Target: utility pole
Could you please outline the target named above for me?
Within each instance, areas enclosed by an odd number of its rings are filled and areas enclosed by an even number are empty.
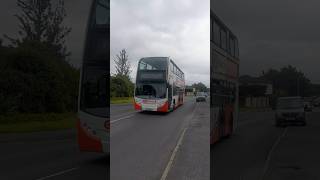
[[[297,77],[297,96],[300,96],[300,84],[299,77]]]

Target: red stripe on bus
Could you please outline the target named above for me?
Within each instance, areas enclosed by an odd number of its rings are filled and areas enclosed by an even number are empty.
[[[162,112],[168,112],[169,110],[168,105],[169,107],[168,102],[165,102],[164,105],[158,108],[157,107],[157,111]]]
[[[213,144],[214,144],[219,141],[221,132],[220,131],[220,130],[217,126],[215,129],[214,127],[212,134],[211,132],[210,143]]]
[[[142,110],[142,109],[141,105],[135,102],[134,103],[135,110]]]
[[[102,145],[101,140],[90,135],[89,136],[89,132],[82,127],[81,124],[80,120],[78,120],[77,123],[77,127],[78,143],[80,151],[84,151],[99,152],[103,152],[103,148]]]
[[[231,135],[233,131],[233,120],[234,122],[233,115],[234,109],[232,105],[229,104],[225,106],[224,113],[224,117],[222,125],[219,127],[215,127],[211,133],[210,134],[210,142],[211,144],[215,144],[217,142],[223,137],[225,137]]]
[[[225,119],[224,120],[224,136],[227,136],[232,134],[233,126],[233,109],[232,105],[228,104],[229,105],[226,105],[224,113],[225,113],[224,115]]]

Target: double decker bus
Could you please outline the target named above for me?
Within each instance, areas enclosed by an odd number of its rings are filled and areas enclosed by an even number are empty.
[[[210,100],[210,141],[212,145],[222,138],[231,135],[237,125],[238,113],[238,94],[239,90],[238,86],[239,72],[239,56],[238,41],[236,37],[211,10],[210,13],[210,29],[211,33],[210,40],[210,49],[211,47],[210,56],[210,89],[211,93]]]
[[[109,153],[110,116],[110,107],[109,103],[110,99],[109,92],[109,56],[110,52],[109,45],[109,36],[110,32],[109,23],[109,0],[94,0],[91,9],[89,20],[87,26],[87,30],[85,42],[81,72],[79,94],[78,118],[77,125],[77,129],[78,143],[80,151],[87,151],[94,152]]]
[[[135,90],[134,95],[134,106],[136,110],[149,111],[167,112],[172,111],[176,108],[184,103],[185,83],[185,79],[184,74],[176,64],[168,57],[146,57],[139,60],[136,78]]]

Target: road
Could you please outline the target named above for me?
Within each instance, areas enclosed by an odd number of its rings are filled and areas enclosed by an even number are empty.
[[[210,175],[210,165],[209,128],[209,104],[204,102],[198,103],[192,97],[187,99],[184,105],[172,112],[166,114],[160,113],[132,112],[133,105],[123,106],[115,106],[111,107],[111,172],[111,180],[117,180],[129,179],[132,180],[153,180],[166,179],[170,180],[179,179],[199,179],[208,180]]]
[[[231,180],[294,180],[302,179],[307,180],[315,180],[320,179],[319,168],[320,170],[320,123],[319,119],[320,115],[319,109],[314,112],[307,113],[307,126],[289,126],[285,128],[279,128],[274,126],[274,112],[242,112],[239,116],[239,125],[237,130],[233,136],[218,143],[211,148],[211,161],[212,162],[211,171],[213,180],[222,180],[226,179]]]
[[[48,132],[43,132],[23,134],[0,134],[0,149],[1,157],[0,155],[1,168],[0,179],[3,180],[30,180],[80,180],[85,179],[106,180],[109,175],[109,157],[107,156],[94,153],[80,153],[77,149],[75,135],[75,130],[64,130],[66,131]]]
[[[80,153],[77,149],[75,130],[68,130],[52,132],[43,132],[20,134],[0,134],[0,159],[1,165],[0,180],[18,180],[22,179],[31,180],[85,180],[89,179],[100,180],[106,180],[111,176],[112,180],[122,180],[126,179],[135,180],[160,180],[193,179],[208,180],[210,176],[209,118],[209,102],[203,102],[196,103],[194,97],[188,97],[184,105],[172,112],[164,114],[162,113],[152,113],[138,112],[134,111],[132,105],[111,105],[111,155],[109,156],[92,153]],[[111,166],[107,163],[111,160]]]

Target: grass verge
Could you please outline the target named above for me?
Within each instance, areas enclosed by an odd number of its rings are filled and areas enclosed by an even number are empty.
[[[40,114],[14,114],[3,116],[2,114],[0,117],[0,133],[18,133],[29,132],[46,131],[66,129],[70,129],[75,127],[76,121],[77,116],[76,113],[42,113]]]
[[[110,103],[113,104],[129,104],[133,103],[133,97],[111,97]]]

